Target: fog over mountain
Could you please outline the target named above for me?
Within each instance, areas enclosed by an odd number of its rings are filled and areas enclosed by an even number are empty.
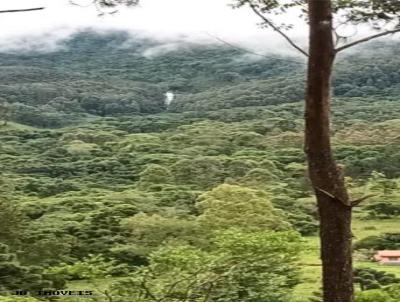
[[[0,21],[0,52],[29,51],[33,50],[48,52],[59,50],[65,40],[75,33],[88,30],[106,34],[112,31],[126,31],[133,37],[148,38],[159,41],[159,46],[148,50],[144,54],[148,57],[173,50],[181,46],[182,42],[209,44],[228,44],[239,46],[260,54],[274,54],[296,56],[300,55],[288,45],[285,40],[271,29],[265,28],[261,29],[259,25],[259,18],[249,9],[232,9],[233,0],[205,0],[201,1],[193,0],[142,0],[139,6],[132,8],[120,7],[117,13],[99,16],[99,11],[93,6],[89,0],[76,0],[72,2],[68,0],[3,0],[0,4],[0,10],[39,7],[46,7],[41,11],[7,14],[1,14]],[[307,44],[307,24],[299,19],[297,12],[292,11],[282,16],[273,18],[278,23],[289,23],[294,25],[293,29],[288,32],[289,36],[305,49]],[[356,28],[352,26],[343,26],[339,28],[342,33],[359,38],[369,33],[367,28]]]
[[[55,49],[59,41],[80,30],[89,28],[97,31],[124,30],[134,34],[159,40],[167,44],[185,41],[207,43],[222,43],[215,37],[262,52],[269,51],[286,51],[291,54],[291,50],[279,36],[271,30],[259,28],[257,17],[248,9],[232,9],[229,5],[233,1],[225,0],[206,0],[202,1],[188,0],[143,0],[139,7],[129,9],[121,7],[116,14],[99,17],[99,12],[86,0],[75,0],[81,6],[73,5],[67,0],[3,0],[0,5],[0,10],[8,9],[38,7],[42,6],[46,8],[42,11],[14,14],[3,14],[0,19],[0,25],[3,30],[0,33],[0,50],[5,51],[35,49],[51,51]],[[305,40],[306,25],[298,23],[295,30],[290,32],[291,36],[298,40]]]

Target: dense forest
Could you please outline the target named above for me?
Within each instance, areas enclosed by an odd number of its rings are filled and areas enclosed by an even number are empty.
[[[0,53],[0,183],[0,302],[34,301],[155,302],[193,301],[234,302],[320,302],[320,265],[318,255],[318,219],[303,153],[303,111],[305,62],[300,58],[268,54],[264,57],[252,55],[222,44],[167,43],[131,36],[124,32],[97,33],[92,31],[83,31],[60,43],[57,51],[43,52]],[[357,302],[400,302],[400,267],[381,267],[370,260],[377,249],[400,249],[400,105],[400,62],[398,58],[398,41],[380,41],[338,58],[334,79],[333,124],[332,134],[336,157],[348,176],[346,180],[352,196],[374,195],[355,210],[354,232],[355,278],[357,286]],[[86,297],[43,297],[18,298],[12,294],[17,290],[36,291],[45,289],[93,291]]]

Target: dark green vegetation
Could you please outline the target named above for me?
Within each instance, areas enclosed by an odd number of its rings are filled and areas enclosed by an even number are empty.
[[[393,274],[389,274],[384,272],[373,269],[368,269],[365,268],[361,269],[355,269],[355,282],[359,284],[361,289],[362,290],[375,289],[380,288],[383,286],[393,284],[400,283],[400,279]]]
[[[96,289],[95,301],[134,302],[166,301],[271,302],[306,301],[319,286],[315,236],[317,232],[316,211],[307,177],[302,146],[302,109],[304,64],[298,59],[271,55],[271,59],[250,58],[238,51],[216,45],[185,45],[169,51],[151,40],[131,39],[124,33],[104,35],[83,33],[65,42],[60,51],[48,53],[0,54],[1,98],[0,119],[9,121],[0,130],[1,195],[0,212],[0,267],[8,267],[8,283],[1,283],[3,290],[45,287],[66,288]],[[356,251],[361,265],[365,266],[376,249],[399,249],[400,197],[400,119],[400,62],[395,55],[397,45],[376,43],[373,48],[339,59],[335,77],[334,124],[333,138],[338,160],[344,165],[353,198],[374,193],[356,212]],[[359,301],[397,302],[394,282],[360,294]],[[164,94],[169,90],[175,93],[175,100],[167,107]],[[399,269],[389,268],[399,277]]]

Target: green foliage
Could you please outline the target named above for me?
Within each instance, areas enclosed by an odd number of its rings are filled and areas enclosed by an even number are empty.
[[[371,268],[356,268],[354,271],[354,282],[359,285],[362,291],[366,290],[377,289],[381,288],[383,286],[400,283],[400,278],[396,278],[396,276],[392,274],[387,273],[383,271],[379,271]]]
[[[162,166],[154,164],[150,164],[152,165],[147,166],[145,170],[144,170],[139,174],[140,176],[140,186],[145,188],[150,184],[163,184],[170,183],[172,180],[172,174],[170,170]]]
[[[368,217],[372,219],[380,218],[383,219],[391,218],[400,216],[400,203],[382,202],[374,204],[371,204],[366,207],[366,211],[368,211]]]
[[[128,271],[126,266],[116,263],[116,261],[107,261],[103,256],[99,255],[89,255],[89,257],[85,258],[81,261],[74,262],[73,264],[69,264],[63,263],[57,266],[49,268],[48,272],[54,274],[59,275],[68,280],[80,280],[85,279],[87,280],[127,274]]]
[[[0,119],[3,123],[3,126],[6,126],[11,115],[11,112],[10,105],[6,100],[2,99],[0,99]]]
[[[323,302],[323,298],[322,289],[321,289],[318,291],[313,292],[311,297],[307,300],[310,302]]]
[[[199,223],[206,229],[216,230],[225,229],[231,227],[235,227],[253,231],[260,230],[280,230],[289,228],[289,224],[284,221],[282,213],[273,208],[268,196],[265,192],[251,189],[244,187],[223,184],[206,193],[202,194],[199,198],[198,208],[201,214],[198,219]]]
[[[266,257],[279,251],[259,248],[253,240],[268,244],[251,232],[294,230],[311,237],[318,232],[317,214],[302,149],[302,133],[303,66],[288,58],[271,55],[264,59],[249,58],[238,51],[217,45],[184,45],[173,52],[160,50],[159,43],[118,32],[101,35],[91,32],[83,32],[64,42],[64,50],[45,53],[0,54],[0,95],[9,105],[11,114],[7,125],[0,127],[0,162],[2,169],[0,189],[0,242],[9,246],[9,255],[18,253],[18,261],[13,262],[17,272],[27,272],[33,266],[39,265],[63,274],[68,279],[93,280],[94,276],[107,276],[111,283],[134,272],[135,295],[144,290],[136,281],[145,278],[157,285],[156,293],[164,296],[175,280],[189,285],[184,276],[216,285],[214,301],[234,301],[240,295],[255,295],[253,300],[246,296],[243,301],[302,301],[308,297],[284,297],[295,282],[290,281],[288,263],[280,263],[282,272]],[[352,197],[375,194],[355,211],[355,219],[376,224],[376,229],[362,230],[376,237],[356,236],[356,249],[373,249],[399,249],[397,234],[386,234],[385,222],[397,221],[399,198],[399,108],[400,79],[396,42],[374,44],[372,48],[341,57],[333,80],[335,99],[331,106],[334,116],[333,147],[351,180],[349,184]],[[317,279],[306,276],[301,280],[308,293],[319,286]],[[303,269],[316,273],[314,258],[305,251]],[[196,282],[190,290],[203,297],[207,288]],[[120,286],[112,293],[130,302],[129,294]],[[172,91],[176,96],[171,104],[165,105],[165,91]],[[195,267],[205,268],[208,273],[194,276]],[[215,230],[223,231],[224,235],[215,241]],[[180,264],[169,273],[170,262]],[[147,274],[149,267],[154,268],[158,275]],[[19,274],[9,282],[20,283]],[[228,266],[234,258],[239,267]],[[182,290],[178,285],[176,294],[181,298]],[[280,233],[269,233],[291,240]],[[291,242],[279,242],[282,248]],[[242,282],[253,292],[247,293]],[[221,280],[206,279],[223,276]],[[235,226],[238,231],[226,231]],[[189,260],[197,265],[190,268]],[[239,250],[242,245],[250,250]]]
[[[370,290],[361,292],[357,294],[356,298],[356,302],[395,302],[395,300],[391,298],[389,294],[388,294],[383,291],[375,289],[376,290]]]
[[[398,301],[400,298],[400,285],[398,284],[394,284],[396,285],[392,285],[384,289],[395,301]]]
[[[191,184],[204,189],[210,188],[216,184],[223,182],[224,176],[223,164],[220,160],[212,157],[199,157],[192,160],[187,159],[183,159],[175,163],[171,168],[177,182],[177,183],[190,185]]]
[[[142,256],[146,256],[153,251],[165,244],[177,244],[181,243],[198,244],[202,241],[206,230],[202,231],[193,219],[185,219],[172,216],[168,217],[164,217],[157,214],[149,215],[142,213],[140,213],[132,217],[125,219],[122,223],[123,228],[129,232],[129,245],[124,249],[129,249],[131,253]]]
[[[13,121],[41,127],[59,127],[81,121],[88,115],[118,117],[122,115],[138,115],[163,112],[167,110],[164,93],[171,89],[177,96],[168,108],[169,112],[208,112],[223,109],[275,105],[300,101],[303,97],[303,65],[271,55],[265,60],[249,60],[238,50],[221,46],[201,46],[188,44],[174,51],[166,52],[160,51],[157,42],[137,38],[131,40],[125,32],[118,32],[102,35],[91,32],[83,32],[64,42],[65,49],[40,55],[30,55],[35,61],[34,66],[26,64],[26,56],[17,54],[0,54],[0,60],[5,62],[1,69],[3,85],[0,86],[0,95],[9,103]],[[395,53],[396,46],[378,43],[373,47],[383,55],[377,58],[374,53],[366,51],[361,55],[350,55],[341,60],[334,78],[336,97],[367,98],[374,96],[396,96],[400,79]],[[248,117],[251,113],[238,111],[236,119]],[[157,120],[158,129],[165,124]],[[215,120],[215,113],[206,113]],[[230,117],[223,116],[219,119],[225,119]],[[123,44],[123,48],[114,47]]]
[[[156,301],[163,299],[170,301],[183,301],[197,299],[204,301],[272,301],[276,302],[287,301],[291,288],[298,282],[297,268],[295,264],[299,242],[299,237],[293,233],[273,233],[261,232],[249,234],[236,230],[221,232],[216,238],[210,251],[204,251],[188,246],[165,247],[151,255],[149,266],[138,270],[132,277],[114,286],[114,290],[121,298],[121,302],[131,298],[137,301]]]
[[[364,238],[360,240],[355,243],[355,248],[358,249],[382,250],[396,250],[400,248],[400,233],[385,233],[378,236],[369,236]]]
[[[26,297],[8,296],[0,296],[0,302],[36,302],[41,301],[32,297]]]
[[[398,182],[394,179],[388,178],[385,174],[374,171],[368,181],[366,185],[367,189],[372,193],[378,195],[365,208],[368,214],[366,219],[386,219],[400,216],[400,205],[398,192],[399,186]]]
[[[0,242],[12,244],[18,242],[22,234],[27,222],[25,218],[23,213],[20,208],[11,202],[0,197]]]
[[[25,290],[40,290],[44,288],[59,288],[64,286],[65,281],[58,276],[53,274],[49,275],[44,273],[42,268],[37,266],[27,266],[21,265],[17,259],[15,254],[10,252],[8,246],[0,243],[0,278],[1,282],[0,287],[0,291],[5,292],[10,292],[18,289]]]

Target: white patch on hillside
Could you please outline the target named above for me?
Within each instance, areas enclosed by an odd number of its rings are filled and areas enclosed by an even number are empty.
[[[169,106],[174,99],[175,96],[173,92],[169,91],[165,93],[165,102],[166,106]]]

